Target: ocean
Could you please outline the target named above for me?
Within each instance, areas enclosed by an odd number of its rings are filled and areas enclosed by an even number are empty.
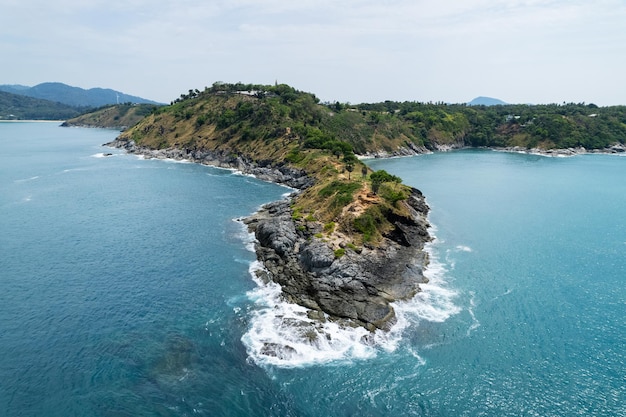
[[[148,160],[100,145],[118,136],[113,130],[58,127],[60,123],[0,122],[0,416],[313,416],[626,416],[626,163],[625,156],[587,155],[565,158],[476,150],[367,161],[373,169],[385,169],[423,191],[431,208],[430,281],[414,299],[396,305],[400,323],[389,333],[376,335],[374,345],[362,342],[362,331],[326,327],[332,338],[312,344],[291,325],[291,317],[302,317],[303,309],[281,302],[278,287],[254,281],[253,239],[239,220],[266,203],[283,197],[293,190],[230,171],[180,161]],[[285,359],[263,356],[261,346],[270,343],[288,344],[296,353]]]

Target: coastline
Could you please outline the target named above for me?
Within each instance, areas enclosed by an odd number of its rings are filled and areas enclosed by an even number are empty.
[[[65,121],[63,120],[34,120],[36,119],[30,120],[23,119],[18,120],[12,119],[0,119],[0,123],[62,123]]]
[[[392,303],[413,298],[421,289],[419,285],[426,282],[423,272],[428,263],[428,255],[423,246],[432,239],[428,231],[430,225],[427,219],[429,208],[421,192],[414,188],[406,203],[411,217],[395,216],[392,220],[394,228],[376,247],[367,244],[360,248],[342,247],[342,255],[338,257],[330,244],[317,236],[323,228],[322,224],[294,219],[290,204],[300,190],[310,187],[314,180],[303,171],[285,166],[259,165],[243,155],[235,155],[221,151],[168,149],[156,150],[136,145],[133,141],[118,139],[104,145],[124,149],[128,152],[149,158],[183,160],[221,168],[233,169],[262,180],[288,186],[296,190],[286,199],[269,203],[243,220],[256,239],[255,250],[258,260],[264,268],[258,277],[261,281],[280,283],[283,298],[290,302],[310,309],[310,317],[322,322],[328,320],[350,327],[362,327],[371,332],[378,330],[388,331],[397,321]]]
[[[600,149],[587,149],[583,147],[569,148],[558,148],[552,149],[513,147],[474,147],[457,144],[451,145],[437,146],[435,150],[430,150],[423,147],[417,149],[404,147],[400,148],[396,151],[392,152],[380,151],[357,156],[360,160],[394,158],[400,158],[439,152],[443,153],[463,150],[480,149],[498,152],[520,153],[525,154],[549,157],[569,157],[590,154],[617,155],[626,154],[626,145],[617,142],[609,147]]]
[[[432,240],[429,230],[428,216],[429,208],[422,193],[414,188],[409,203],[412,219],[395,219],[393,237],[386,236],[380,247],[365,246],[357,250],[351,249],[344,243],[341,247],[343,255],[338,257],[329,243],[317,237],[323,229],[321,224],[294,219],[290,206],[298,192],[311,186],[315,182],[305,172],[282,164],[272,166],[268,161],[262,165],[245,156],[221,151],[180,149],[174,148],[156,150],[136,145],[134,141],[118,138],[105,145],[122,149],[145,158],[182,160],[236,171],[266,181],[290,187],[294,192],[285,199],[269,203],[242,220],[255,236],[255,252],[262,268],[258,270],[256,278],[264,282],[275,282],[281,286],[283,299],[311,310],[311,316],[319,321],[329,319],[351,326],[360,326],[372,332],[379,330],[389,331],[397,321],[392,302],[409,300],[421,291],[419,284],[427,282],[423,272],[429,261],[425,245]],[[623,145],[616,145],[608,150],[590,152],[582,148],[544,151],[538,149],[506,148],[482,148],[500,152],[532,153],[550,157],[579,155],[586,153],[622,153],[625,149]],[[395,153],[372,153],[361,158],[386,158],[410,156],[433,152],[423,148],[403,148]],[[437,148],[439,152],[476,148],[457,146]]]

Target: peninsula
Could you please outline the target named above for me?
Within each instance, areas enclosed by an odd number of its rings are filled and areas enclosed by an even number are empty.
[[[265,267],[260,277],[280,284],[286,300],[309,308],[311,317],[321,320],[335,320],[373,330],[390,328],[396,318],[391,302],[413,297],[425,280],[422,271],[428,260],[422,248],[430,239],[427,220],[428,208],[420,191],[403,184],[400,178],[381,171],[373,172],[355,156],[353,145],[329,128],[336,114],[318,101],[314,95],[298,91],[286,85],[250,86],[216,84],[203,92],[192,91],[171,105],[157,109],[108,145],[153,158],[185,159],[205,164],[236,169],[262,179],[290,186],[296,190],[288,199],[269,204],[245,221],[257,237],[256,254]]]
[[[430,239],[428,232],[428,207],[420,191],[402,184],[402,180],[384,171],[372,172],[356,155],[378,157],[405,155],[467,147],[480,147],[562,155],[589,151],[623,152],[626,139],[626,106],[600,108],[592,104],[467,106],[441,103],[393,102],[353,105],[338,103],[320,103],[314,94],[299,91],[285,84],[265,85],[216,83],[202,90],[191,90],[167,106],[153,108],[150,113],[108,145],[153,158],[184,159],[204,164],[236,169],[262,179],[290,186],[296,190],[287,200],[271,203],[245,221],[257,237],[256,254],[265,267],[259,278],[280,283],[285,299],[309,308],[311,317],[321,320],[337,320],[371,330],[388,329],[395,321],[393,301],[412,298],[425,280],[423,269],[429,263],[423,247]]]

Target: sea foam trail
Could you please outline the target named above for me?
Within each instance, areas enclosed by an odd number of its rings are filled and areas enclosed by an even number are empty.
[[[431,260],[425,272],[430,282],[422,285],[422,290],[411,300],[393,303],[398,320],[391,330],[386,332],[380,330],[372,333],[361,327],[343,326],[335,322],[328,321],[322,322],[309,317],[310,310],[299,305],[287,302],[283,298],[280,285],[272,282],[265,282],[258,278],[257,271],[264,269],[260,262],[254,261],[249,268],[250,274],[258,287],[246,294],[254,304],[249,316],[249,328],[242,338],[250,360],[257,364],[284,367],[301,367],[332,362],[362,360],[374,357],[380,351],[395,351],[400,344],[404,332],[409,326],[418,324],[423,320],[441,323],[461,310],[454,302],[457,295],[453,290],[448,289],[445,278],[447,270],[439,260],[431,244],[426,247]],[[246,231],[243,239],[248,250],[254,251],[254,236]]]

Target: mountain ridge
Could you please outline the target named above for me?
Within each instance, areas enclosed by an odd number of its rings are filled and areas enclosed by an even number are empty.
[[[87,89],[72,86],[58,82],[44,82],[31,87],[17,84],[10,84],[0,85],[0,91],[6,92],[19,95],[56,102],[75,107],[84,107],[88,108],[129,102],[139,104],[163,104],[151,100],[131,95],[111,89],[98,87]]]
[[[61,103],[11,93],[0,90],[0,120],[63,120],[77,116],[84,110]]]

